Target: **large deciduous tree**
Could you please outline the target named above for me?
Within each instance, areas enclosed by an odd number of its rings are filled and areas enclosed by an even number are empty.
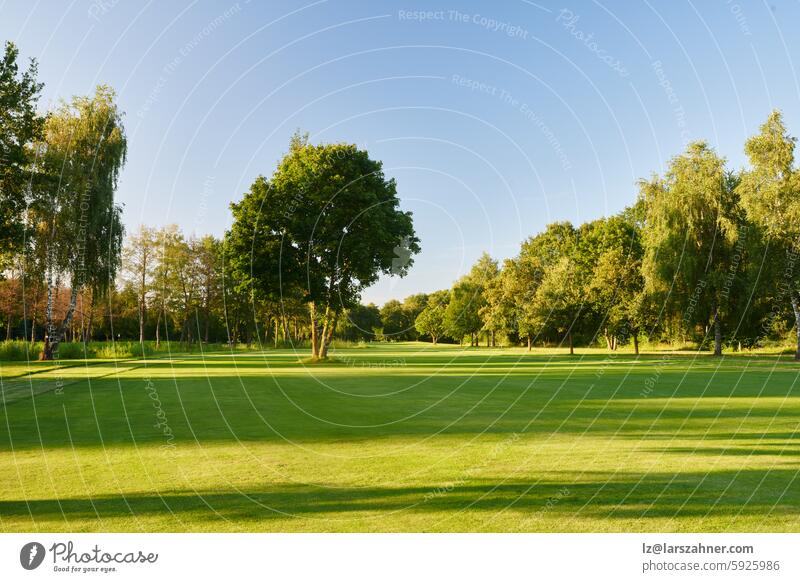
[[[734,189],[735,182],[725,168],[725,162],[704,142],[694,142],[688,146],[687,151],[672,160],[665,177],[642,182],[641,187],[647,210],[644,237],[645,250],[643,272],[648,290],[656,295],[681,328],[690,330],[699,325],[712,328],[714,335],[714,355],[722,355],[722,322],[726,314],[726,287],[731,274],[730,261],[738,235],[739,220]]]
[[[92,97],[76,97],[49,116],[45,124],[42,165],[45,177],[37,187],[31,209],[36,230],[34,239],[41,249],[48,292],[46,315],[46,335],[42,359],[52,359],[74,315],[78,295],[85,287],[101,295],[112,285],[119,265],[123,238],[122,209],[114,200],[119,175],[126,160],[127,144],[121,114],[116,104],[114,91],[106,86],[99,86]],[[58,284],[64,277],[69,281],[70,297],[64,319],[58,322],[54,320],[53,301]]]
[[[362,290],[377,281],[381,274],[404,276],[421,248],[413,227],[411,213],[400,211],[395,181],[384,176],[381,163],[370,158],[367,152],[345,143],[313,145],[304,136],[295,135],[288,151],[271,178],[259,177],[241,202],[232,204],[234,222],[227,236],[226,252],[230,254],[230,264],[241,284],[254,298],[269,298],[280,301],[283,296],[300,297],[309,306],[312,358],[325,358],[340,314],[357,303]]]
[[[777,300],[790,302],[795,320],[796,342],[795,359],[800,361],[800,269],[797,264],[800,251],[800,174],[794,165],[795,139],[788,134],[780,112],[776,110],[772,112],[757,134],[746,140],[745,151],[752,167],[743,174],[737,190],[744,208],[750,221],[761,228],[769,241],[780,249],[779,256],[771,258],[781,263],[778,276],[781,280],[778,287]]]

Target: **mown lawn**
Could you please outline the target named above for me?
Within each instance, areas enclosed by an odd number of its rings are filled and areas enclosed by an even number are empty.
[[[28,378],[20,364],[0,365],[5,405],[0,404],[0,531],[800,531],[800,391],[797,364],[776,356],[642,355],[581,351],[574,357],[555,353],[403,344],[337,351],[337,363],[306,365],[292,351],[198,355],[146,361],[102,362],[62,369],[42,369]]]

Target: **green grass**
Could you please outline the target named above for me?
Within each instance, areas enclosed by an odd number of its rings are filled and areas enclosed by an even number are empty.
[[[392,344],[334,351],[336,363],[307,365],[293,351],[225,352],[136,361],[64,362],[74,367],[35,367],[36,374],[23,378],[27,364],[0,364],[4,393],[12,402],[0,407],[0,531],[800,531],[800,389],[797,384],[800,367],[784,357],[735,355],[719,359],[689,354],[608,355],[598,350],[581,350],[572,358],[559,351],[490,350],[416,344]]]

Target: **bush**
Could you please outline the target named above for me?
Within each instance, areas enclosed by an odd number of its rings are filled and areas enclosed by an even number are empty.
[[[96,341],[85,344],[81,342],[61,342],[56,359],[61,360],[88,359],[132,359],[174,355],[222,352],[240,352],[270,350],[274,347],[273,342],[260,343],[254,342],[250,344],[238,343],[232,345],[225,343],[186,343],[162,341],[157,349],[154,341],[119,341],[113,342]],[[24,340],[0,341],[0,361],[17,361],[38,360],[43,348],[42,342],[31,343]],[[310,340],[278,341],[277,349],[292,349],[300,353],[310,349]],[[363,341],[352,341],[333,339],[331,350],[347,348],[370,348],[372,343]]]
[[[91,347],[81,342],[61,342],[58,347],[57,359],[82,359],[95,357],[93,351],[92,353]]]
[[[149,357],[156,351],[154,347],[154,342],[147,342],[141,343],[133,341],[124,341],[122,342],[98,342],[91,344],[94,346],[92,351],[96,354],[96,357],[106,359],[131,358],[138,358]]]
[[[39,342],[32,344],[24,340],[11,340],[9,341],[0,342],[0,360],[9,361],[25,361],[38,359],[42,347]]]

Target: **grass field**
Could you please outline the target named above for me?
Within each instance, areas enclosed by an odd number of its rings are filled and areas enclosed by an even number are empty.
[[[36,363],[33,376],[24,362],[0,363],[5,404],[0,406],[0,531],[796,531],[800,531],[800,389],[797,383],[800,366],[778,356],[634,355],[583,350],[573,357],[554,352],[476,349],[418,344],[394,344],[336,351],[336,363],[307,365],[292,351],[198,355],[155,360],[95,361],[61,369]]]

